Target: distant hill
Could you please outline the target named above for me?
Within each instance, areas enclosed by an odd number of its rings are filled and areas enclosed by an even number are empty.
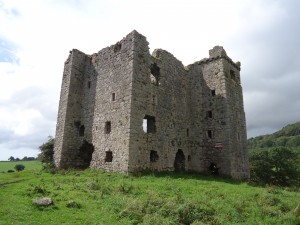
[[[248,149],[265,148],[276,147],[280,146],[289,147],[300,147],[300,122],[296,122],[298,123],[291,124],[286,126],[280,130],[272,134],[266,135],[256,136],[258,137],[248,139]]]

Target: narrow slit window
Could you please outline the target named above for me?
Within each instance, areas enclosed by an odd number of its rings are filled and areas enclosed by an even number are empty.
[[[155,105],[157,104],[157,99],[156,95],[152,95],[152,104]]]
[[[90,90],[91,87],[91,81],[88,81],[87,85]]]
[[[211,90],[211,95],[214,96],[216,95],[216,91],[215,90]]]
[[[112,101],[115,101],[116,99],[116,94],[114,93],[112,93],[112,98],[111,96]]]
[[[106,123],[105,121],[105,134],[107,134],[111,133],[111,121],[107,121]]]
[[[145,133],[155,133],[156,131],[155,117],[147,115],[146,114],[143,120],[143,129]]]
[[[189,128],[187,128],[186,131],[186,136],[189,137]]]
[[[81,125],[79,129],[79,136],[82,136],[80,137],[84,136],[85,130],[85,126],[83,125]]]
[[[113,156],[112,151],[106,151],[105,154],[105,162],[112,162],[113,158]]]

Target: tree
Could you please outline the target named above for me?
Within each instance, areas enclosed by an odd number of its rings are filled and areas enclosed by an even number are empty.
[[[33,161],[37,159],[34,157],[27,157],[27,161]]]
[[[14,168],[17,170],[15,171],[19,171],[17,172],[21,171],[25,169],[25,166],[21,164],[17,164],[17,166],[16,164]]]
[[[300,157],[297,153],[288,148],[284,147],[277,147],[273,148],[260,151],[256,151],[250,156],[250,160],[251,180],[262,183],[278,185],[283,186],[287,186],[296,185],[300,183],[300,166],[299,168]]]
[[[10,156],[8,160],[10,161],[14,161],[16,159],[12,156]]]
[[[51,136],[49,136],[47,142],[43,143],[39,148],[41,152],[38,156],[38,159],[43,163],[44,169],[49,169],[54,167],[53,157],[54,153],[54,138]]]

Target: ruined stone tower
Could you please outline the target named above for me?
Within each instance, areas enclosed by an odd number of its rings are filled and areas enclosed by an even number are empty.
[[[76,167],[82,168],[89,167],[113,171],[134,172],[144,170],[188,170],[202,172],[207,172],[211,162],[217,163],[220,173],[238,179],[249,178],[248,159],[246,145],[246,131],[242,89],[240,82],[240,62],[234,63],[227,55],[224,49],[218,45],[209,51],[209,57],[194,63],[186,67],[170,53],[161,49],[157,49],[150,55],[147,41],[145,37],[134,30],[119,42],[92,55],[87,55],[73,48],[65,63],[61,91],[55,141],[54,157],[56,166],[61,168]]]

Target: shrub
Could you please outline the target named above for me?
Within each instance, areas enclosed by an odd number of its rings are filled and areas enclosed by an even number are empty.
[[[253,153],[250,157],[250,163],[251,177],[252,181],[260,183],[271,184],[283,186],[290,186],[300,184],[300,182],[299,154],[298,154],[290,149],[285,147],[277,147],[269,149],[258,151]]]
[[[17,166],[16,164],[14,168],[17,170],[15,171],[19,171],[17,172],[21,171],[25,169],[25,166],[21,164],[17,164]]]
[[[41,152],[38,156],[38,158],[43,164],[43,168],[44,170],[48,170],[51,172],[54,167],[53,154],[54,156],[54,138],[50,136],[49,136],[47,142],[42,144],[39,148]]]

